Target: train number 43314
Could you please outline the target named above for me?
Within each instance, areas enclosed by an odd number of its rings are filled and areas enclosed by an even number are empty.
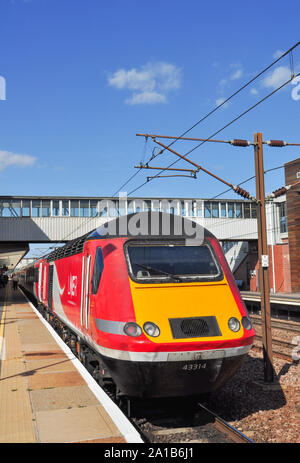
[[[183,370],[192,371],[196,370],[205,369],[207,364],[205,363],[195,363],[193,364],[185,364],[182,368]]]

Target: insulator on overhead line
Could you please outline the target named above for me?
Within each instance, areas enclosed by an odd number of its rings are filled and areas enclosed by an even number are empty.
[[[247,199],[251,199],[251,197],[250,193],[238,186],[234,186],[234,188],[233,188],[236,193],[243,197]]]
[[[283,195],[288,191],[289,187],[283,187],[278,189],[271,193],[270,197],[275,198],[276,198]]]
[[[232,139],[234,140],[230,140],[230,144],[234,145],[232,146],[246,147],[250,145],[251,143],[249,141],[241,139]]]
[[[281,147],[286,146],[287,143],[285,141],[281,140],[268,140],[270,141],[266,141],[266,144],[270,145],[268,146],[277,147]]]

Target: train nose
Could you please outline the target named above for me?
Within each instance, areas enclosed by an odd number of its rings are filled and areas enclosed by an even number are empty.
[[[149,352],[144,361],[122,361],[106,357],[105,361],[112,374],[114,380],[118,385],[122,393],[130,397],[158,398],[159,397],[181,397],[193,395],[202,395],[219,389],[236,371],[240,366],[249,349],[248,345],[236,350],[211,350],[192,354],[189,352],[177,352],[160,355],[165,361],[159,361],[160,353],[152,356]],[[149,360],[150,356],[153,361]]]

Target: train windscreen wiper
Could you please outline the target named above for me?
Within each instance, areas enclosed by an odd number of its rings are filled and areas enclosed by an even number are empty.
[[[162,270],[154,268],[154,267],[149,266],[138,263],[135,263],[135,265],[139,266],[151,272],[152,271],[156,272],[159,274],[163,275],[168,276],[174,280],[177,281],[183,281],[178,275],[172,274]]]

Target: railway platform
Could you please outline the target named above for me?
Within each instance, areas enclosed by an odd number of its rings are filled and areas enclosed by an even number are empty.
[[[140,435],[116,405],[104,392],[55,332],[23,294],[20,289],[14,290],[10,284],[0,290],[0,443],[137,443],[142,442]]]
[[[299,292],[297,293],[270,293],[270,302],[274,304],[280,304],[300,306],[300,294]],[[240,291],[241,295],[244,301],[255,301],[260,302],[261,298],[261,296],[260,292],[246,291]]]

